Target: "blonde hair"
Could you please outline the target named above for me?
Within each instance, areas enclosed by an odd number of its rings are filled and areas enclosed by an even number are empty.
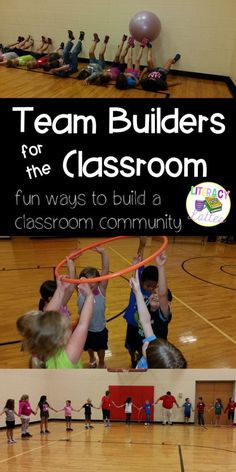
[[[66,317],[61,315],[58,311],[53,311],[43,312],[39,311],[31,311],[17,319],[17,329],[23,337],[23,348],[44,361],[58,353],[56,352],[65,345],[65,335],[70,325],[70,321]]]
[[[23,394],[20,399],[20,401],[28,401],[29,399],[29,395],[25,394]]]

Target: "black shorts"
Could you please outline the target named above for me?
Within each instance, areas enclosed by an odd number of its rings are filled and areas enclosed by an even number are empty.
[[[14,429],[15,425],[15,421],[6,421],[6,428],[9,429]]]
[[[110,410],[104,409],[102,409],[103,416],[103,420],[108,419],[110,419]]]
[[[134,325],[127,324],[126,338],[125,342],[125,346],[128,350],[130,352],[139,352],[140,355],[142,355],[143,338],[142,338],[138,332],[138,327],[132,326]]]
[[[85,416],[85,420],[91,420],[91,413],[86,413]]]
[[[88,333],[84,348],[84,351],[87,351],[89,349],[91,349],[96,352],[100,350],[107,350],[108,348],[108,331],[105,327],[102,331],[98,332],[96,332],[88,331]]]
[[[72,417],[70,416],[65,416],[65,419],[67,422],[71,421]]]
[[[234,411],[228,411],[228,417],[229,421],[230,419],[234,420]]]
[[[49,417],[49,412],[47,411],[45,412],[41,412],[40,415],[41,420],[42,419],[46,418],[47,420]]]

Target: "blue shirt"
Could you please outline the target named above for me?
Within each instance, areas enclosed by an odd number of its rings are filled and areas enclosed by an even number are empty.
[[[147,360],[143,355],[142,357],[138,362],[136,368],[136,369],[140,368],[147,369],[148,367]],[[143,340],[143,343],[148,342],[150,342],[156,339],[157,339],[155,335],[150,335],[152,336],[149,336]]]
[[[130,294],[129,303],[126,309],[124,316],[123,316],[127,323],[133,326],[138,327],[138,323],[137,322],[139,319],[136,301],[135,293],[131,290]],[[141,283],[140,284],[141,292],[144,298],[146,305],[148,304],[150,295],[152,294],[152,291],[147,291],[143,289]],[[138,269],[139,276],[139,280],[142,273],[144,269],[144,265],[142,267]]]

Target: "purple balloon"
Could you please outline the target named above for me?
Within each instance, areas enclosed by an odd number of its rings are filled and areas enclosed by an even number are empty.
[[[142,11],[135,14],[131,19],[129,25],[129,30],[134,39],[141,42],[144,37],[150,40],[148,41],[153,41],[157,38],[160,33],[161,29],[161,23],[158,17],[154,13],[147,11]]]

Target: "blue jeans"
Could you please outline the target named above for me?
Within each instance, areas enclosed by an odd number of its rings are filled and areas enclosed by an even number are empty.
[[[69,40],[66,45],[65,50],[64,48],[63,59],[65,64],[71,64],[73,68],[75,68],[76,70],[78,63],[78,56],[82,49],[82,42],[80,39],[78,42],[75,46],[73,49],[74,44],[71,40]]]

